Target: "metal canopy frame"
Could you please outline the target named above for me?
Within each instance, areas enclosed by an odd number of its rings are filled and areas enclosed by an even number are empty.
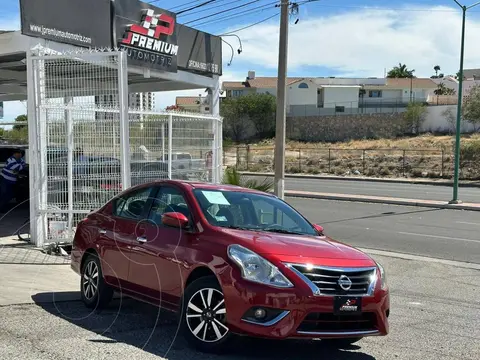
[[[61,53],[65,52],[82,50],[82,48],[39,38],[35,38],[24,35],[19,31],[0,31],[0,101],[22,101],[27,100],[27,52],[36,47],[40,47],[57,51]],[[212,89],[219,88],[219,77],[215,75],[210,77],[180,70],[176,73],[172,73],[144,68],[128,66],[128,90],[130,93],[172,91],[195,89]]]

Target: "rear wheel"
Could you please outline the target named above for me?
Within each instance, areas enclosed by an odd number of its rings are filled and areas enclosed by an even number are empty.
[[[100,261],[97,255],[90,254],[86,259],[82,268],[81,275],[81,298],[87,308],[97,308],[99,309],[107,307],[113,297],[113,290],[104,280]]]
[[[197,280],[192,283],[186,288],[183,300],[183,308],[181,322],[182,331],[189,344],[199,350],[205,352],[218,352],[222,351],[230,340],[232,336],[227,325],[226,316],[227,316],[223,292],[215,277],[209,276]]]

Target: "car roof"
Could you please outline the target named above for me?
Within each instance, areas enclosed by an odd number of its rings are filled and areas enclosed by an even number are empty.
[[[215,190],[232,191],[258,194],[270,196],[274,196],[275,195],[256,190],[233,185],[225,184],[216,184],[204,182],[197,181],[177,180],[171,180],[165,179],[163,180],[158,180],[151,183],[143,184],[141,186],[149,185],[156,184],[154,185],[167,184],[171,184],[180,186],[186,189],[196,189]]]

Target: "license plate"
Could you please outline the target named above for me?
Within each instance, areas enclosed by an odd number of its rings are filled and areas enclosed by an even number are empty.
[[[362,297],[341,297],[339,296],[334,298],[334,313],[337,315],[343,315],[360,314],[362,310]]]

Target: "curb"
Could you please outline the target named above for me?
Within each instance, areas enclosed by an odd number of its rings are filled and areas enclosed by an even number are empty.
[[[443,181],[421,180],[408,179],[392,178],[381,178],[359,177],[347,177],[324,175],[314,175],[292,174],[286,174],[285,177],[295,179],[307,179],[330,180],[353,181],[373,182],[380,183],[407,184],[442,186],[449,187],[453,186],[453,181]],[[460,182],[458,187],[471,188],[480,188],[480,182],[476,183],[477,182]],[[239,172],[243,175],[250,176],[258,176],[271,177],[275,175],[271,173],[243,172]]]
[[[323,193],[319,193],[300,191],[291,191],[287,190],[283,193],[288,197],[307,198],[316,199],[331,200],[356,202],[384,204],[421,207],[444,209],[464,210],[473,211],[480,211],[480,204],[472,203],[454,204],[450,204],[446,202],[430,200],[418,200],[414,199],[392,198],[369,196]]]

